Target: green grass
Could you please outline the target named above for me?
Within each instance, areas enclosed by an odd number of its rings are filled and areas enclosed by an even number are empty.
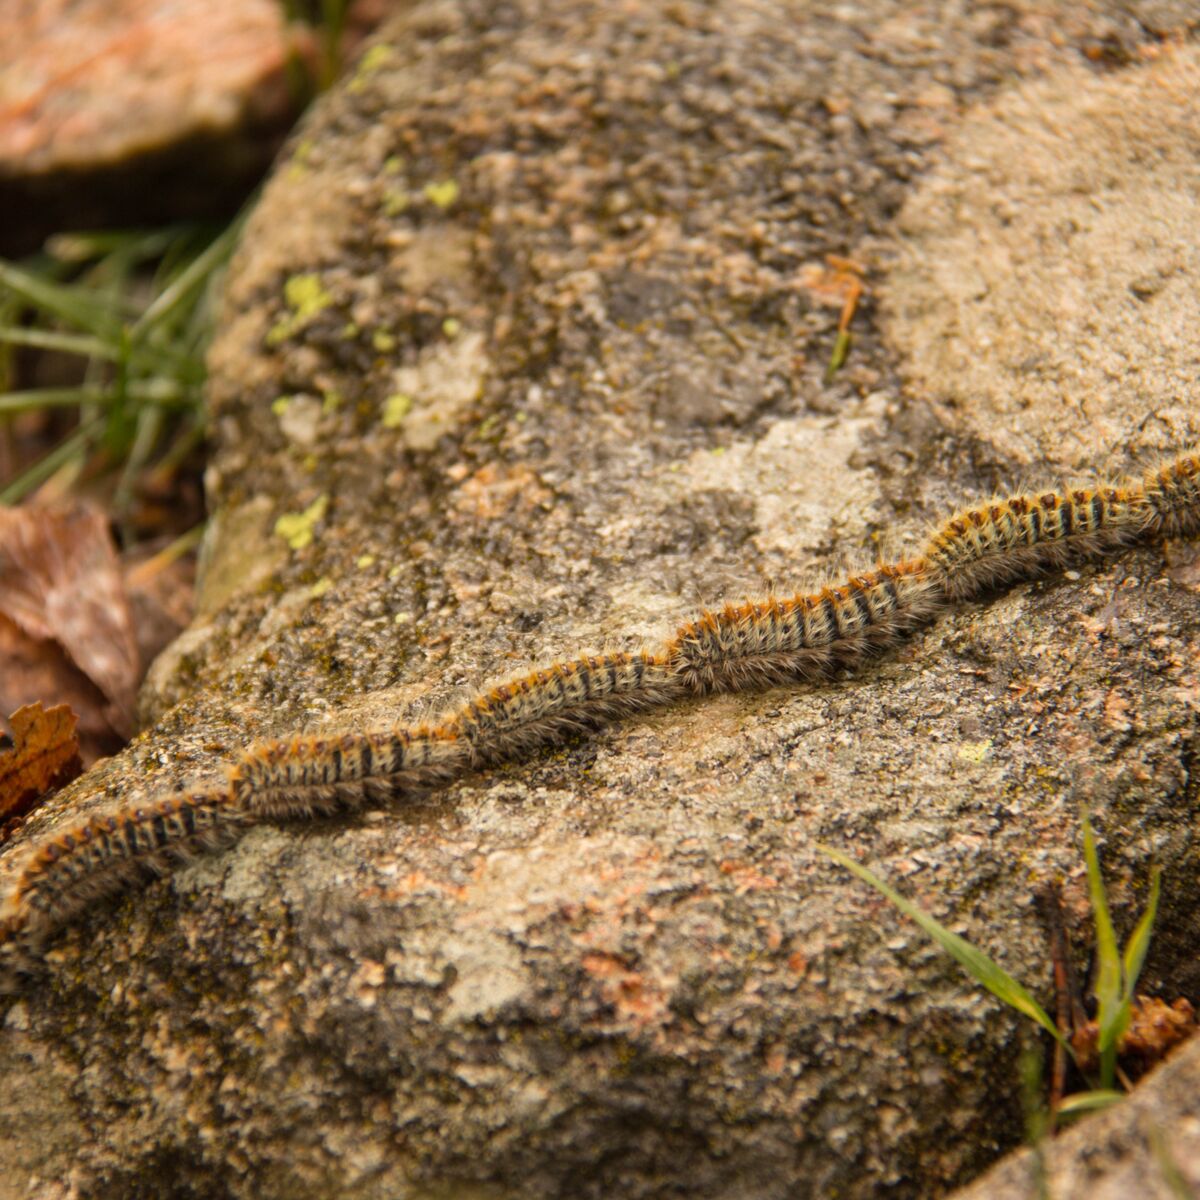
[[[1115,1089],[1117,1052],[1120,1039],[1128,1026],[1137,982],[1148,950],[1160,892],[1160,871],[1153,870],[1149,902],[1121,954],[1111,920],[1089,815],[1082,814],[1083,847],[1096,933],[1097,972],[1094,990],[1098,1030],[1099,1074],[1090,1091],[1073,1094],[1060,1105],[1058,1114],[1067,1115],[1104,1108],[1122,1097]],[[902,896],[878,876],[842,852],[819,844],[818,849],[881,893],[902,912],[911,918],[981,986],[1051,1035],[1075,1061],[1074,1048],[1029,990],[978,948],[950,930]]]
[[[203,438],[204,355],[211,336],[216,288],[241,226],[240,219],[219,230],[182,225],[153,231],[61,235],[49,240],[45,252],[21,264],[0,260],[0,420],[30,411],[64,407],[78,412],[78,424],[61,443],[0,489],[0,503],[15,504],[55,473],[71,467],[78,469],[98,455],[121,466],[112,501],[118,517],[128,505],[136,475],[154,461],[177,461]],[[12,390],[20,348],[68,356],[75,360],[72,385]]]
[[[61,234],[49,239],[43,252],[18,264],[0,259],[0,438],[18,414],[55,409],[73,409],[78,419],[59,443],[9,481],[0,480],[0,504],[16,504],[54,475],[69,476],[109,464],[117,473],[110,504],[118,521],[129,508],[138,474],[155,464],[166,467],[183,460],[204,438],[204,356],[213,331],[215,296],[243,220],[241,216],[222,229],[180,224],[152,230]],[[317,31],[320,60],[313,79],[298,58],[292,67],[300,74],[298,97],[307,98],[330,85],[338,75],[349,0],[279,0],[288,19],[305,21]],[[19,354],[25,362],[30,351],[76,360],[67,386],[19,387]]]

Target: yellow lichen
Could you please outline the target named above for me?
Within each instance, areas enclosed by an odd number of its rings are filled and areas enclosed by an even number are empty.
[[[454,179],[444,180],[444,181],[427,183],[423,190],[427,199],[437,207],[444,210],[453,205],[458,198],[460,193],[459,185]]]
[[[268,345],[277,345],[293,335],[333,302],[333,297],[324,287],[317,273],[305,273],[289,277],[284,284],[284,300],[290,310],[289,314],[276,323],[268,333],[266,340]]]
[[[313,541],[314,533],[314,526],[324,518],[329,502],[329,495],[323,493],[302,512],[282,514],[277,520],[274,527],[275,534],[284,539],[293,550],[303,549]]]
[[[382,423],[385,428],[399,428],[412,408],[412,398],[404,393],[396,393],[391,395],[384,401]]]

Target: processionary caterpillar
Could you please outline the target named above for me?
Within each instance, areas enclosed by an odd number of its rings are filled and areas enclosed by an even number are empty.
[[[626,715],[718,691],[746,690],[790,680],[829,677],[890,648],[946,610],[995,586],[1153,538],[1200,534],[1200,451],[1194,450],[1146,473],[1140,484],[1012,496],[961,510],[929,539],[923,554],[790,599],[773,598],[705,613],[684,625],[657,651],[586,656],[540,669],[494,687],[434,723],[362,733],[276,740],[253,746],[231,769],[225,787],[175,792],[52,833],[27,851],[0,903],[0,987],[33,968],[42,940],[93,901],[233,839],[253,824],[348,810],[450,780],[486,764],[514,757]]]
[[[119,889],[142,876],[160,874],[172,864],[220,846],[245,820],[226,789],[188,792],[180,791],[110,815],[94,817],[54,835],[34,849],[19,879],[0,909],[0,931],[19,924],[31,939],[53,930],[93,900]]]

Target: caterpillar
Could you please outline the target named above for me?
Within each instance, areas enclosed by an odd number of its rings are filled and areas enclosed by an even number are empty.
[[[470,747],[451,731],[423,726],[415,729],[267,742],[251,747],[229,774],[230,793],[238,810],[258,820],[301,818],[360,807],[364,801],[391,799],[415,787],[447,779],[467,768],[470,761]]]
[[[668,660],[676,666],[689,691],[696,693],[754,688],[788,680],[826,677],[896,644],[904,635],[935,618],[947,604],[941,582],[925,562],[917,560],[879,568],[870,574],[855,576],[840,587],[826,587],[816,593],[728,607],[718,613],[706,613],[681,627],[667,649]]]
[[[561,737],[681,697],[683,692],[665,659],[647,654],[612,653],[560,663],[504,683],[477,697],[435,725],[326,738],[304,738],[262,744],[250,749],[230,774],[230,788],[238,807],[260,819],[304,817],[360,806],[364,800],[388,800],[425,785],[444,781],[466,771],[553,742]]]
[[[928,540],[922,558],[937,572],[949,600],[962,601],[1003,583],[1067,565],[1070,561],[1117,550],[1144,538],[1154,521],[1154,512],[1142,487],[1106,487],[1014,496],[959,511]]]
[[[1180,456],[1171,462],[1147,472],[1142,483],[1147,502],[1154,514],[1155,532],[1169,538],[1189,537],[1200,533],[1200,450],[1194,450]]]
[[[48,935],[90,904],[142,878],[164,873],[170,866],[230,843],[245,819],[233,809],[231,796],[224,788],[199,791],[176,791],[142,805],[126,808],[114,814],[93,817],[52,836],[34,850],[14,886],[0,905],[0,985],[4,984],[4,958],[24,959]]]
[[[808,594],[750,602],[701,615],[682,625],[660,650],[583,656],[526,674],[493,687],[432,724],[323,737],[299,737],[258,743],[230,768],[224,787],[172,792],[106,816],[91,816],[36,843],[18,866],[0,900],[0,991],[35,969],[43,940],[91,903],[194,855],[228,844],[253,824],[354,810],[367,802],[393,799],[630,714],[719,691],[740,691],[798,679],[827,678],[884,651],[948,609],[999,585],[1156,537],[1200,534],[1200,449],[1195,449],[1151,470],[1138,483],[1007,497],[960,510],[930,537],[921,556],[868,572]]]
[[[683,698],[685,691],[673,665],[665,654],[619,653],[584,657],[539,670],[499,686],[465,705],[451,720],[454,730],[471,745],[475,765],[511,757],[568,734]]]

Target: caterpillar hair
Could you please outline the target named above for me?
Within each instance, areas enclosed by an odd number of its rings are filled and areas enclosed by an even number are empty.
[[[237,807],[256,820],[302,818],[358,808],[366,801],[392,799],[409,790],[445,780],[463,772],[471,762],[471,747],[451,729],[422,726],[409,730],[400,728],[383,732],[294,739],[262,743],[250,748],[230,773],[230,793]]]
[[[949,600],[963,601],[1002,584],[1066,566],[1069,562],[1121,549],[1146,536],[1154,518],[1141,488],[1102,487],[1089,489],[1016,496],[965,509],[954,515],[927,543],[923,556],[939,574]]]
[[[1180,456],[1170,463],[1146,473],[1143,484],[1146,499],[1153,514],[1155,532],[1164,537],[1190,537],[1200,533],[1200,447]]]
[[[435,724],[374,734],[356,734],[265,743],[251,749],[231,773],[230,785],[237,804],[260,820],[305,817],[358,807],[365,801],[393,799],[418,788],[445,781],[475,767],[507,758],[642,709],[666,703],[684,693],[662,658],[644,654],[615,653],[561,662],[499,685]]]
[[[146,875],[161,874],[171,865],[222,845],[241,822],[224,789],[191,792],[177,791],[141,806],[126,808],[116,814],[92,817],[50,837],[30,856],[0,911],[0,930],[17,922],[28,939],[53,930],[93,901],[122,889],[126,884]]]
[[[507,682],[469,702],[447,722],[470,745],[474,760],[479,763],[501,760],[647,708],[664,705],[686,694],[678,675],[664,655],[613,653],[559,663]]]
[[[920,560],[881,567],[869,574],[856,576],[840,587],[827,587],[816,593],[727,607],[719,613],[708,612],[681,627],[666,651],[688,689],[697,693],[754,688],[788,680],[823,678],[894,646],[906,634],[935,618],[947,603],[939,579]]]

